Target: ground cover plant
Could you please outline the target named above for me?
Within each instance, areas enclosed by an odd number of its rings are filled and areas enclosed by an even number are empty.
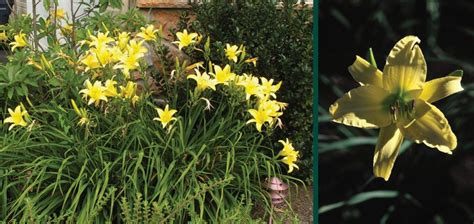
[[[257,62],[247,54],[244,45],[230,43],[219,53],[223,55],[220,64],[210,60],[214,50],[210,44],[211,39],[185,29],[176,33],[176,39],[171,44],[187,54],[197,52],[203,55],[204,61],[192,61],[169,55],[160,28],[146,23],[135,9],[122,16],[93,11],[69,24],[67,18],[76,16],[71,11],[54,7],[53,1],[53,9],[47,18],[25,15],[15,18],[5,31],[12,51],[8,62],[0,67],[0,102],[2,106],[2,123],[0,127],[0,219],[8,222],[99,223],[184,223],[189,221],[216,223],[251,221],[250,209],[253,202],[259,202],[268,213],[272,210],[265,184],[266,178],[276,176],[288,183],[298,180],[285,174],[298,171],[298,152],[289,138],[282,138],[275,142],[269,136],[279,125],[286,106],[277,96],[286,85],[278,80],[264,78],[247,71]]]

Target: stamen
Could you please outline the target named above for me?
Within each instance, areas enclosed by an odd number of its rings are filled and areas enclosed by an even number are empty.
[[[399,121],[399,119],[409,120],[413,120],[415,113],[415,107],[414,100],[413,100],[406,102],[402,102],[401,100],[397,100],[391,105],[390,106],[390,112],[392,116],[393,121],[395,122]]]

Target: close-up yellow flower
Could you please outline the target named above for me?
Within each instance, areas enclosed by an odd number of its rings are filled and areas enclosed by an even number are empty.
[[[4,123],[12,123],[9,128],[8,130],[11,130],[13,127],[18,126],[23,126],[23,127],[27,126],[27,122],[24,120],[24,116],[27,115],[27,111],[25,110],[22,111],[22,109],[21,105],[17,105],[14,111],[12,109],[8,108],[8,111],[10,115],[10,117],[7,117],[4,121]]]
[[[281,80],[278,84],[274,85],[273,84],[274,80],[272,79],[268,80],[264,77],[261,77],[261,82],[262,90],[263,94],[267,96],[271,96],[274,98],[276,98],[276,94],[275,94],[280,88],[282,83]]]
[[[88,78],[85,82],[86,89],[82,89],[79,93],[83,94],[83,97],[87,99],[88,98],[89,98],[88,105],[94,103],[96,107],[97,106],[98,106],[101,100],[106,101],[107,103],[107,98],[105,92],[105,88],[100,81],[95,81],[93,86],[91,83]]]
[[[234,45],[232,45],[226,44],[225,54],[228,59],[233,61],[236,62],[237,62],[238,56],[241,52],[242,51],[238,50],[238,46]]]
[[[388,180],[399,151],[400,146],[405,138],[421,143],[445,153],[451,154],[457,145],[457,139],[443,113],[431,103],[463,90],[461,83],[461,76],[451,75],[426,82],[427,66],[419,45],[420,41],[417,36],[407,36],[396,43],[387,58],[383,73],[365,60],[357,56],[355,62],[348,68],[351,75],[361,86],[351,90],[331,105],[329,111],[333,118],[333,121],[347,125],[362,128],[381,128],[376,146],[373,162],[373,171],[375,176]]]
[[[115,69],[122,69],[123,73],[127,79],[130,75],[130,71],[135,69],[139,67],[139,54],[134,54],[130,55],[128,54],[124,54],[120,59],[119,63],[114,66]]]
[[[197,33],[190,33],[189,35],[186,29],[184,29],[183,32],[177,32],[176,35],[178,39],[178,41],[171,42],[177,44],[180,51],[183,47],[186,47],[196,42],[195,38],[199,36],[198,35]]]
[[[280,151],[278,155],[283,157],[283,159],[281,161],[289,166],[288,173],[291,173],[295,167],[296,168],[299,169],[299,168],[295,163],[297,160],[299,153],[300,152],[296,151],[292,145],[292,143],[286,137],[286,141],[281,140],[277,141],[280,143],[284,146],[282,150]]]
[[[121,32],[118,36],[117,44],[121,50],[127,49],[126,48],[130,38],[128,32]]]
[[[205,72],[201,74],[201,72],[197,69],[195,69],[195,76],[194,74],[190,75],[187,76],[187,79],[191,79],[195,80],[197,84],[196,88],[201,91],[206,89],[209,88],[213,90],[216,90],[215,85],[216,87],[217,82],[215,79],[211,79],[211,77]]]
[[[237,85],[242,86],[245,88],[246,98],[246,100],[249,100],[252,95],[260,96],[262,93],[262,88],[259,83],[259,79],[256,77],[250,75],[244,74],[245,75],[239,77],[239,82],[238,80]]]
[[[145,28],[146,27],[142,27],[140,28],[141,32],[138,33],[137,36],[143,38],[143,39],[148,41],[152,40],[156,40],[156,35],[154,34],[160,31],[155,29],[153,25],[149,25]]]
[[[99,68],[100,66],[100,64],[97,57],[95,55],[91,54],[87,54],[80,62],[86,66],[85,72],[86,70],[86,72],[91,69]]]
[[[106,97],[113,97],[118,96],[117,90],[115,86],[118,83],[112,79],[109,79],[105,81],[105,88],[104,93]]]
[[[25,34],[21,32],[13,37],[15,41],[11,42],[10,45],[12,45],[11,51],[13,51],[17,48],[19,47],[23,47],[27,46],[27,42],[25,38],[26,34]]]
[[[143,46],[143,42],[145,41],[136,42],[135,40],[131,40],[127,46],[126,48],[129,55],[134,55],[139,58],[142,57],[148,52],[147,48]]]
[[[260,133],[261,131],[262,125],[266,122],[271,123],[273,120],[269,113],[272,112],[264,109],[266,108],[262,107],[258,107],[258,110],[253,109],[249,109],[248,111],[251,115],[253,118],[247,121],[247,124],[251,123],[255,123],[256,127],[256,128]]]
[[[99,48],[101,47],[104,47],[109,43],[114,41],[114,39],[110,37],[108,37],[108,32],[104,33],[100,32],[97,35],[97,36],[90,35],[91,42],[90,40],[89,45],[90,47],[94,47]]]
[[[157,117],[152,120],[160,121],[164,128],[166,127],[168,123],[176,119],[176,118],[172,116],[178,111],[174,109],[169,110],[169,105],[167,104],[164,109],[164,110],[160,108],[155,108],[158,114],[158,117]]]
[[[233,73],[232,74],[230,65],[226,65],[223,69],[218,65],[214,65],[214,73],[213,73],[218,84],[222,84],[227,85],[228,83],[228,81],[233,80],[235,77],[235,73]]]

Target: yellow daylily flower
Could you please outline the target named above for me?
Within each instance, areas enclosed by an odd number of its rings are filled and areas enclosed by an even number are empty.
[[[425,59],[419,46],[420,40],[415,36],[407,36],[397,42],[387,58],[383,73],[363,59],[357,56],[355,62],[349,67],[349,71],[355,80],[359,82],[361,86],[350,91],[331,105],[329,110],[335,122],[362,128],[381,128],[375,150],[373,166],[374,175],[388,180],[402,142],[404,138],[411,139],[417,143],[421,143],[445,153],[451,154],[457,145],[457,139],[443,113],[431,103],[463,90],[460,76],[449,76],[425,82],[427,70]]]
[[[118,96],[117,90],[115,86],[118,83],[112,79],[109,79],[105,81],[105,88],[104,93],[106,97],[113,97]]]
[[[245,75],[239,77],[237,84],[237,85],[242,86],[245,88],[246,98],[246,100],[249,100],[252,95],[260,96],[262,93],[262,88],[259,83],[259,79],[250,75],[244,74]]]
[[[20,47],[24,47],[28,45],[27,44],[25,37],[27,35],[21,32],[13,37],[15,41],[10,43],[11,46],[12,44],[12,49],[10,50],[14,51],[16,48]]]
[[[14,111],[12,109],[8,108],[8,111],[10,115],[10,117],[7,117],[4,121],[4,123],[13,123],[11,124],[8,130],[10,131],[14,126],[23,126],[23,127],[27,126],[27,122],[24,120],[24,116],[28,115],[26,110],[21,111],[23,110],[22,109],[21,105],[17,105]]]
[[[195,38],[199,36],[198,35],[197,33],[190,33],[189,35],[186,29],[184,29],[183,32],[177,32],[176,35],[178,39],[178,41],[171,42],[177,44],[180,51],[183,47],[186,47],[196,42]]]
[[[82,89],[79,93],[82,93],[84,98],[89,98],[88,105],[92,104],[93,102],[97,107],[99,104],[101,99],[102,100],[107,102],[107,98],[105,92],[105,88],[100,81],[95,81],[93,86],[91,83],[88,78],[85,82],[86,89]]]
[[[250,58],[245,60],[244,62],[247,63],[253,63],[254,67],[256,67],[258,58],[256,57],[254,58]]]
[[[112,49],[104,45],[98,46],[100,47],[90,49],[90,53],[94,56],[95,56],[101,66],[104,67],[108,64],[112,63],[114,60],[113,53]]]
[[[264,77],[261,77],[261,79],[262,85],[261,83],[263,94],[267,96],[271,96],[274,98],[276,98],[276,94],[275,94],[279,89],[281,86],[282,82],[280,81],[278,84],[274,85],[273,84],[273,79],[268,80]]]
[[[89,54],[83,58],[83,59],[79,61],[86,66],[85,72],[86,70],[86,72],[91,69],[99,68],[100,66],[100,64],[97,57],[96,56],[92,54]]]
[[[237,62],[238,57],[237,57],[241,52],[242,51],[238,50],[238,46],[234,45],[230,46],[229,44],[226,44],[225,54],[228,59],[233,61],[236,62]]]
[[[62,19],[66,18],[66,14],[67,15],[64,9],[58,8],[55,10],[57,11],[53,10],[52,9],[52,13],[56,19]]]
[[[248,111],[251,115],[253,118],[248,121],[247,120],[247,124],[251,123],[255,123],[256,125],[256,129],[260,132],[261,132],[261,128],[264,123],[266,122],[271,123],[273,119],[272,118],[270,115],[271,111],[265,110],[265,108],[263,107],[258,107],[258,110],[253,109],[249,109]]]
[[[128,81],[126,86],[124,87],[122,86],[120,87],[121,91],[121,97],[125,99],[129,99],[131,100],[133,105],[139,100],[139,98],[136,94],[137,85],[135,82],[129,81]]]
[[[134,55],[139,58],[144,56],[148,51],[146,47],[143,47],[143,42],[145,41],[136,42],[135,40],[131,40],[127,46],[126,48],[129,55]]]
[[[189,75],[188,74],[187,79],[191,79],[195,80],[197,84],[196,88],[201,91],[206,89],[209,88],[213,90],[216,90],[215,85],[216,87],[217,82],[215,79],[211,79],[211,77],[205,72],[201,74],[201,72],[197,69],[195,69],[196,75]]]
[[[140,28],[141,32],[138,33],[137,36],[143,38],[143,39],[148,41],[149,40],[155,40],[156,38],[156,37],[155,33],[159,32],[159,30],[155,30],[153,25],[149,25],[145,28],[146,27],[142,27]]]
[[[160,108],[154,108],[157,110],[158,116],[159,117],[152,119],[155,120],[160,121],[164,128],[166,127],[168,123],[176,119],[176,118],[172,116],[177,112],[177,110],[171,109],[170,111],[169,106],[167,103],[164,110]]]
[[[228,83],[228,81],[232,80],[235,78],[235,74],[231,72],[231,68],[230,65],[226,65],[223,69],[218,65],[214,65],[214,74],[218,84],[222,84],[227,85]]]
[[[129,55],[130,54],[125,54],[120,58],[120,62],[113,67],[116,69],[122,69],[123,73],[127,79],[130,75],[130,70],[133,70],[139,67],[139,54],[135,54]]]
[[[103,47],[109,43],[114,41],[114,39],[110,37],[108,37],[108,33],[110,32],[106,32],[105,34],[101,32],[100,31],[97,35],[97,36],[90,35],[91,42],[90,40],[89,45],[89,46],[98,48]]]
[[[295,150],[290,141],[286,137],[286,141],[281,140],[277,141],[282,144],[284,146],[282,150],[280,151],[278,155],[283,157],[283,159],[281,161],[289,166],[288,173],[291,173],[295,167],[296,168],[299,169],[299,167],[294,163],[296,162],[299,155],[299,152]]]
[[[119,47],[119,48],[123,50],[126,49],[129,39],[130,39],[129,34],[128,32],[121,32],[118,36],[117,44]]]

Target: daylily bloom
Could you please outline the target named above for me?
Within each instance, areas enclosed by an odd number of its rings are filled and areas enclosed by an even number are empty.
[[[86,70],[86,72],[91,69],[99,68],[100,66],[100,64],[97,57],[96,56],[92,54],[89,54],[83,58],[80,62],[86,66],[85,72]]]
[[[12,123],[9,128],[8,130],[10,130],[15,126],[27,126],[27,122],[24,120],[24,116],[27,115],[27,111],[26,110],[22,111],[21,105],[17,105],[14,111],[12,109],[8,108],[8,111],[10,115],[10,117],[7,117],[4,121],[4,123]]]
[[[110,32],[106,32],[105,34],[101,32],[100,31],[97,35],[97,36],[90,35],[91,42],[90,40],[89,46],[99,48],[104,46],[108,44],[109,43],[114,41],[114,39],[110,37],[108,37],[108,33]]]
[[[195,38],[199,36],[198,35],[197,33],[190,33],[189,35],[186,29],[184,29],[183,32],[177,32],[176,35],[178,39],[178,41],[171,42],[177,44],[180,51],[183,47],[186,47],[190,45],[191,44],[196,42]]]
[[[129,99],[131,100],[133,105],[139,100],[139,96],[136,95],[137,84],[135,83],[136,82],[128,81],[126,87],[120,86],[121,92],[121,97],[123,97],[125,99]]]
[[[349,67],[349,71],[355,80],[359,82],[361,86],[350,91],[334,103],[329,110],[334,119],[333,121],[347,125],[363,128],[381,128],[375,150],[373,165],[374,176],[388,180],[401,144],[404,138],[411,139],[417,143],[421,143],[445,153],[451,154],[457,145],[457,139],[450,127],[448,121],[440,110],[431,103],[463,90],[460,83],[462,77],[453,75],[425,82],[427,69],[424,57],[418,45],[420,41],[416,36],[407,36],[397,42],[387,58],[383,73],[363,59],[357,56],[355,62]]]
[[[281,86],[282,82],[280,81],[278,84],[274,85],[273,84],[273,79],[268,80],[264,77],[261,77],[261,79],[262,85],[261,83],[263,94],[267,96],[271,96],[274,98],[276,98],[276,94],[275,94],[279,89]]]
[[[206,89],[209,88],[213,90],[216,90],[215,86],[217,83],[218,82],[214,79],[210,79],[212,78],[205,72],[201,74],[201,72],[197,69],[195,69],[196,75],[189,75],[188,74],[187,79],[191,79],[195,80],[197,84],[196,88],[201,91]]]
[[[247,124],[255,122],[256,126],[256,128],[260,133],[261,131],[262,125],[266,122],[271,123],[273,120],[270,114],[272,112],[268,110],[267,109],[266,111],[264,107],[259,106],[258,109],[258,110],[253,109],[249,109],[248,111],[251,115],[253,118],[248,121],[247,120]]]
[[[126,48],[129,40],[129,33],[127,32],[121,32],[118,36],[117,45],[118,45],[121,50],[122,48],[122,50]]]
[[[170,111],[169,106],[167,103],[164,110],[160,108],[155,108],[157,111],[159,117],[152,119],[155,120],[160,121],[164,128],[166,127],[168,123],[177,119],[172,116],[177,112],[177,110],[171,109]]]
[[[148,51],[146,47],[143,47],[143,42],[145,41],[136,42],[135,40],[131,40],[127,46],[127,51],[129,55],[134,55],[139,58],[144,56]]]
[[[226,48],[225,51],[226,57],[230,60],[234,60],[232,61],[237,62],[237,57],[241,52],[242,51],[238,50],[238,46],[234,45],[230,46],[229,44],[226,44]]]
[[[17,47],[23,47],[27,46],[27,43],[25,37],[26,35],[24,33],[20,32],[20,33],[14,36],[14,40],[16,41],[10,43],[11,46],[12,44],[12,49],[10,50],[14,51]]]
[[[54,14],[56,19],[64,19],[66,17],[66,13],[64,9],[63,9],[57,8],[59,9],[54,10],[56,11],[52,10],[52,14]]]
[[[112,79],[110,79],[105,81],[105,88],[104,92],[105,96],[109,97],[113,97],[118,96],[117,90],[115,86],[118,83]]]
[[[254,95],[258,96],[262,94],[262,88],[259,83],[259,79],[256,77],[250,76],[246,74],[243,74],[245,75],[239,77],[239,82],[238,80],[237,85],[243,86],[245,89],[246,96],[246,100],[249,100],[252,95]]]
[[[159,32],[159,30],[155,30],[153,25],[148,25],[146,28],[142,27],[140,28],[141,32],[138,33],[137,36],[143,38],[145,40],[155,40],[156,38],[156,37],[155,33]]]
[[[283,159],[281,161],[289,166],[288,173],[291,173],[295,167],[296,168],[299,169],[299,168],[295,163],[297,160],[299,153],[298,151],[295,151],[294,147],[293,147],[291,142],[286,137],[286,141],[281,140],[277,141],[282,144],[284,146],[282,150],[280,151],[278,155],[283,157]]]
[[[85,82],[86,88],[87,89],[83,89],[78,93],[82,93],[84,98],[90,97],[89,98],[88,105],[94,103],[96,107],[97,106],[99,105],[101,99],[102,100],[107,102],[107,98],[105,94],[105,88],[100,81],[95,81],[93,86],[91,83],[88,78]]]
[[[228,83],[228,81],[233,80],[235,77],[235,73],[233,73],[232,74],[230,65],[226,65],[223,69],[218,65],[214,65],[214,72],[215,78],[217,81],[217,83],[223,83],[221,84],[227,85]]]

